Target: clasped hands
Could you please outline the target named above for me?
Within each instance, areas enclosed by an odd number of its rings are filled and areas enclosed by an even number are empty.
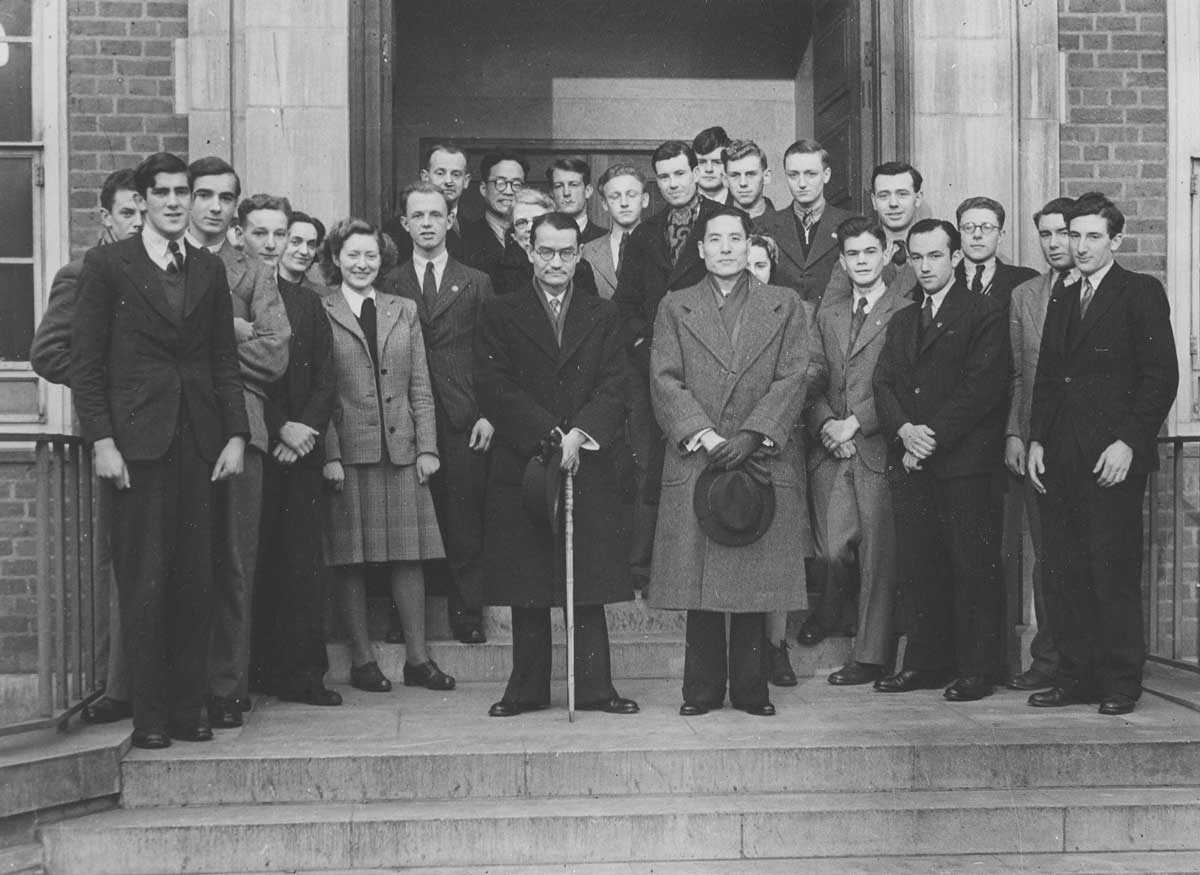
[[[845,419],[828,419],[821,426],[819,436],[824,446],[835,458],[844,460],[853,457],[857,452],[857,447],[853,440],[854,435],[860,430],[860,424],[855,415],[851,415]]]
[[[929,458],[937,448],[935,433],[928,425],[915,425],[910,422],[900,427],[898,434],[905,448],[905,452],[902,461],[905,470],[909,472],[922,470],[921,462]]]
[[[279,442],[272,451],[273,457],[280,463],[284,465],[290,465],[312,452],[319,437],[319,432],[304,423],[288,421],[279,430]]]

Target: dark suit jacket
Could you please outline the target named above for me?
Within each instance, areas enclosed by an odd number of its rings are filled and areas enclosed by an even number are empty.
[[[499,242],[483,215],[477,219],[461,223],[461,261],[467,265],[490,275],[492,267],[504,254],[506,247]]]
[[[36,373],[45,380],[58,384],[67,384],[69,379],[71,356],[71,336],[78,280],[83,266],[82,260],[75,260],[62,267],[54,276],[46,310],[38,326],[30,351],[30,363]]]
[[[1061,458],[1092,466],[1107,446],[1119,438],[1133,449],[1132,473],[1157,469],[1155,437],[1174,401],[1178,383],[1178,368],[1168,300],[1160,282],[1149,275],[1131,272],[1114,263],[1096,291],[1083,321],[1078,323],[1079,283],[1057,287],[1048,305],[1033,393],[1030,438],[1046,445],[1047,468]]]
[[[433,307],[428,307],[411,261],[404,262],[397,272],[396,294],[416,302],[421,325],[438,418],[452,430],[460,432],[469,430],[480,416],[476,398],[473,347],[478,316],[483,303],[494,296],[491,280],[485,273],[463,265],[451,257],[447,263]]]
[[[630,350],[634,362],[644,374],[648,374],[651,342],[659,303],[668,292],[696,285],[708,274],[698,248],[706,220],[723,206],[701,196],[699,214],[675,264],[671,264],[671,253],[666,237],[670,208],[665,209],[647,219],[633,231],[625,247],[613,301],[618,305],[621,314],[624,341]]]
[[[609,229],[592,222],[590,220],[584,230],[580,234],[579,241],[580,245],[605,236],[609,233]]]
[[[336,401],[336,382],[333,366],[331,329],[323,307],[321,290],[306,281],[296,289],[279,282],[279,290],[291,329],[288,368],[281,379],[267,385],[264,410],[271,449],[278,443],[279,430],[287,421],[300,422],[321,433],[313,451],[294,464],[305,467],[320,466],[324,461],[324,438]]]
[[[882,428],[889,439],[893,465],[899,465],[904,449],[896,434],[905,422],[927,425],[934,430],[937,449],[923,465],[937,477],[946,478],[995,472],[1002,468],[1011,358],[1007,319],[998,300],[972,293],[956,281],[945,297],[928,333],[919,341],[920,305],[910,306],[893,315],[874,376],[875,404]]]
[[[996,268],[990,284],[984,290],[984,294],[995,298],[1007,312],[1010,305],[1012,292],[1021,283],[1038,276],[1038,272],[1032,268],[1007,264],[997,258]],[[956,269],[956,276],[969,291],[974,270],[964,257]]]
[[[488,269],[479,268],[490,277],[494,293],[498,296],[503,296],[524,291],[533,283],[533,267],[528,254],[509,234],[503,254],[492,262]],[[592,267],[586,260],[581,258],[577,263],[573,280],[576,292],[591,295],[598,294],[595,277]]]
[[[773,238],[779,246],[780,256],[772,279],[776,284],[788,286],[796,290],[803,300],[810,301],[818,309],[840,254],[836,238],[836,228],[846,219],[854,214],[832,205],[827,205],[820,221],[815,228],[812,242],[806,257],[797,231],[794,208],[791,203],[782,209],[762,215],[756,223],[756,230]]]
[[[79,279],[72,338],[71,386],[83,436],[91,443],[110,436],[126,460],[145,461],[157,459],[167,452],[176,434],[181,405],[186,409],[201,458],[213,463],[230,436],[250,436],[232,322],[232,305],[223,262],[208,252],[186,245],[186,288],[182,318],[177,318],[164,298],[159,269],[149,260],[140,235],[87,252]]]

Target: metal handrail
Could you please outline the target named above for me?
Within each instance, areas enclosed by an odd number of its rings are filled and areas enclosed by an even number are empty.
[[[103,693],[96,681],[96,623],[108,623],[107,604],[97,617],[94,572],[96,523],[94,479],[91,458],[79,436],[58,434],[0,433],[0,445],[21,448],[32,446],[36,476],[37,650],[37,709],[33,718],[0,725],[0,736],[54,727],[64,730],[71,717]]]
[[[1184,447],[1200,445],[1200,436],[1165,436],[1157,438],[1158,447],[1170,447],[1169,459],[1172,496],[1171,617],[1171,631],[1169,653],[1160,633],[1159,615],[1160,601],[1157,573],[1162,557],[1162,548],[1160,544],[1158,511],[1160,500],[1159,476],[1152,475],[1149,479],[1148,502],[1149,515],[1147,539],[1146,565],[1143,571],[1143,585],[1148,587],[1149,602],[1148,619],[1149,623],[1148,658],[1156,662],[1200,673],[1200,660],[1193,662],[1186,659],[1185,648],[1181,635],[1184,625],[1184,593],[1189,582],[1183,580],[1185,531],[1186,527],[1184,500]],[[1194,653],[1200,654],[1200,622],[1197,627]],[[1200,598],[1200,579],[1190,583]]]

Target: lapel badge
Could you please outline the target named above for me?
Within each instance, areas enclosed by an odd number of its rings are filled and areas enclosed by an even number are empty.
[[[456,285],[452,285],[450,289],[451,292],[458,292],[460,288]]]

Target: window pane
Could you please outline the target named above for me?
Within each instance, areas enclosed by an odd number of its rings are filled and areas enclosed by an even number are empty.
[[[13,157],[0,157],[0,230],[0,257],[19,258],[33,258],[33,248],[32,160],[27,156]]]
[[[32,58],[32,45],[27,43],[16,43],[0,42],[0,113],[0,141],[18,141],[23,142],[32,140],[32,89],[31,80]]]
[[[0,0],[0,34],[11,36],[31,36],[32,7],[32,0]]]
[[[0,264],[0,361],[27,361],[34,333],[34,297],[33,266],[26,264]]]

